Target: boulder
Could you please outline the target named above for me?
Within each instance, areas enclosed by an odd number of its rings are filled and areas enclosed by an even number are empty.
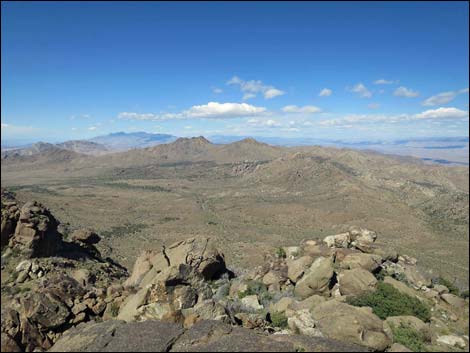
[[[269,286],[275,284],[280,284],[283,280],[281,276],[277,271],[272,271],[267,272],[263,278],[262,282],[267,286]]]
[[[66,323],[70,315],[70,312],[67,306],[60,300],[51,293],[42,293],[34,292],[29,294],[21,301],[21,307],[25,317],[29,318],[32,321],[39,324],[44,328],[53,329]]]
[[[381,266],[382,260],[381,256],[373,254],[359,253],[354,253],[346,255],[340,264],[341,268],[348,269],[352,269],[361,268],[370,272],[374,272]]]
[[[314,259],[310,256],[303,256],[298,259],[294,260],[291,260],[287,262],[288,270],[288,278],[294,283],[295,283],[302,277],[305,272],[311,265]]]
[[[1,207],[1,230],[0,245],[3,250],[4,246],[8,245],[9,241],[13,237],[19,217],[20,212],[16,204],[16,202],[12,201],[4,201],[2,198]]]
[[[467,304],[465,300],[453,294],[447,293],[445,293],[441,295],[442,300],[448,304],[456,308],[464,308],[466,305]]]
[[[337,248],[348,248],[350,244],[351,241],[351,237],[349,232],[345,232],[347,233],[344,233],[333,235],[328,236],[323,239],[323,241],[328,247],[332,248],[336,247]]]
[[[404,294],[406,294],[412,297],[418,297],[420,300],[420,296],[419,296],[417,291],[409,287],[403,283],[391,277],[387,276],[384,279],[384,283],[390,284],[391,285],[400,292]]]
[[[86,229],[81,229],[77,230],[72,233],[72,238],[70,238],[74,241],[79,242],[90,245],[97,244],[101,240],[100,236],[93,231],[94,230]]]
[[[373,244],[377,238],[377,234],[373,231],[354,226],[349,229],[349,231],[351,242],[351,246],[356,248],[364,252],[369,253],[373,251]]]
[[[363,308],[355,307],[335,300],[331,300],[320,304],[312,310],[312,318],[318,322],[318,326],[321,332],[327,337],[346,342],[353,343],[365,346],[374,350],[383,351],[391,344],[391,340],[386,334],[384,330],[382,321],[368,308]]]
[[[16,226],[15,233],[12,239],[14,246],[22,249],[24,257],[43,257],[55,255],[60,250],[62,243],[62,238],[57,229],[59,223],[53,216],[47,208],[36,202],[27,202],[21,209],[18,222]]]
[[[289,297],[284,297],[277,301],[277,302],[270,305],[269,310],[272,313],[276,312],[283,313],[287,310],[290,305],[294,303],[294,299]]]
[[[294,312],[294,314],[288,318],[288,325],[290,329],[293,333],[298,334],[314,337],[322,337],[323,335],[317,327],[317,323],[312,317],[311,312],[307,309]]]
[[[431,279],[427,278],[419,271],[418,270],[415,265],[405,265],[404,268],[404,273],[409,284],[414,287],[414,288],[419,289],[423,287],[430,287],[431,285]]]
[[[313,295],[301,301],[294,301],[290,304],[286,310],[286,316],[290,317],[294,315],[296,311],[306,310],[310,310],[310,311],[318,305],[326,301],[326,298],[322,296],[318,295]]]
[[[349,295],[356,296],[364,292],[369,291],[374,291],[377,285],[377,281],[375,277],[369,272],[364,269],[360,268],[354,268],[356,269],[342,271],[338,276],[339,292],[340,290],[341,295]]]
[[[465,340],[461,337],[453,335],[445,335],[437,337],[436,341],[437,343],[452,347],[461,348],[459,349],[464,349],[466,348],[466,344]]]
[[[333,268],[333,262],[332,258],[319,257],[321,258],[316,259],[307,271],[305,271],[304,275],[296,284],[294,291],[295,295],[300,298],[304,299],[314,294],[323,294],[328,292],[330,283],[334,273]]]
[[[288,247],[284,247],[283,249],[286,255],[286,258],[291,259],[298,257],[301,252],[301,248],[298,246],[292,246]]]
[[[439,295],[446,294],[444,293],[449,293],[449,289],[446,286],[437,284],[433,286],[433,289],[438,292]]]
[[[263,307],[259,302],[258,297],[255,295],[250,295],[241,299],[242,304],[243,304],[247,307],[253,310],[259,310],[263,309]]]
[[[125,286],[133,286],[142,287],[149,284],[157,275],[170,267],[176,267],[180,265],[186,265],[192,268],[195,272],[201,274],[205,280],[212,280],[223,273],[227,272],[225,264],[224,255],[217,249],[212,241],[208,238],[192,238],[172,244],[169,248],[164,247],[159,251],[144,251],[137,259],[132,273],[129,279],[125,282]]]

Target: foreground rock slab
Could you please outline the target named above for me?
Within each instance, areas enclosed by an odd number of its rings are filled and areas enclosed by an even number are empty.
[[[65,333],[49,351],[54,352],[72,352],[76,351],[99,352],[123,351],[146,352],[163,352],[167,351],[182,352],[226,352],[230,351],[243,352],[257,351],[262,352],[294,352],[298,351],[327,352],[368,351],[362,347],[352,344],[346,344],[330,339],[290,335],[268,335],[244,328],[232,326],[215,321],[200,321],[187,330],[176,324],[149,320],[142,322],[133,322],[115,321],[111,320],[100,323],[88,323],[79,325]]]

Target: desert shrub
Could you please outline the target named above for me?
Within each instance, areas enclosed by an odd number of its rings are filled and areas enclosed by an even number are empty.
[[[431,315],[429,306],[422,302],[418,299],[402,293],[389,284],[381,282],[379,282],[377,288],[374,292],[365,293],[356,297],[348,298],[347,302],[352,305],[362,307],[371,307],[374,313],[383,320],[390,316],[397,316],[408,315],[415,316],[426,322],[430,320]]]
[[[469,297],[469,290],[464,290],[466,291],[462,291],[460,294],[460,296],[464,299],[470,298]]]
[[[262,282],[258,281],[249,281],[247,284],[247,288],[245,291],[241,292],[238,293],[238,297],[241,299],[247,296],[254,295],[262,295],[266,293],[267,293],[267,287]]]
[[[446,286],[449,290],[450,293],[455,295],[459,295],[459,290],[453,283],[446,279],[442,277],[438,277],[438,278],[433,279],[432,283],[434,284],[432,285],[442,285]]]
[[[281,247],[276,249],[275,254],[277,258],[286,258],[286,254],[285,250]]]
[[[288,320],[285,314],[280,312],[272,312],[274,313],[270,313],[270,320],[274,327],[285,328],[287,328],[288,324]]]
[[[374,273],[375,278],[379,281],[383,281],[384,279],[387,275],[386,271],[382,268],[380,268],[380,270]]]
[[[393,325],[391,325],[391,330],[392,328],[394,342],[399,343],[405,346],[415,352],[422,352],[426,351],[425,346],[425,342],[427,338],[425,333],[418,331],[408,325],[401,324],[400,326],[396,327]]]
[[[119,313],[120,307],[116,302],[114,302],[111,304],[110,311],[112,317],[117,317]]]

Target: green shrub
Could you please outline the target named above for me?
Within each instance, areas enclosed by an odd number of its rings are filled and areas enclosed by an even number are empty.
[[[462,291],[460,294],[460,296],[464,299],[470,298],[469,297],[469,290],[464,290],[466,291]]]
[[[423,333],[414,329],[408,325],[401,324],[400,326],[396,327],[393,325],[391,325],[391,330],[392,328],[394,342],[399,343],[405,346],[415,352],[422,352],[426,351],[425,346],[425,342],[427,339],[426,334]]]
[[[116,302],[114,302],[111,304],[110,311],[112,317],[117,317],[119,313],[120,307]]]
[[[459,294],[459,290],[453,283],[446,279],[442,277],[437,277],[439,278],[433,279],[433,285],[442,285],[446,286],[449,290],[450,293],[458,296]]]
[[[276,257],[281,258],[286,258],[287,255],[286,254],[285,250],[281,247],[279,248],[277,248],[275,252]]]
[[[288,324],[288,320],[285,314],[280,312],[272,312],[274,313],[270,313],[270,315],[271,323],[272,323],[274,327],[285,328],[287,328]]]
[[[431,315],[429,307],[418,299],[402,293],[389,284],[381,282],[379,282],[377,288],[374,292],[365,293],[356,297],[348,298],[347,302],[352,305],[362,307],[371,307],[374,313],[383,320],[390,316],[395,316],[408,315],[415,316],[426,322],[430,320]]]

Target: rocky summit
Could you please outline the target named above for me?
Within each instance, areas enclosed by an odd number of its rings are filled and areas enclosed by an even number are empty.
[[[104,258],[98,249],[101,238],[92,228],[77,229],[66,237],[59,222],[44,205],[34,202],[19,203],[12,194],[2,189],[2,285],[1,344],[2,352],[43,351],[310,351],[468,351],[469,303],[465,295],[458,295],[453,287],[420,271],[415,258],[378,246],[376,241],[380,235],[375,231],[354,226],[345,232],[326,236],[322,241],[310,239],[265,254],[262,264],[242,271],[230,267],[222,252],[210,237],[198,236],[142,252],[130,272],[110,258]]]

